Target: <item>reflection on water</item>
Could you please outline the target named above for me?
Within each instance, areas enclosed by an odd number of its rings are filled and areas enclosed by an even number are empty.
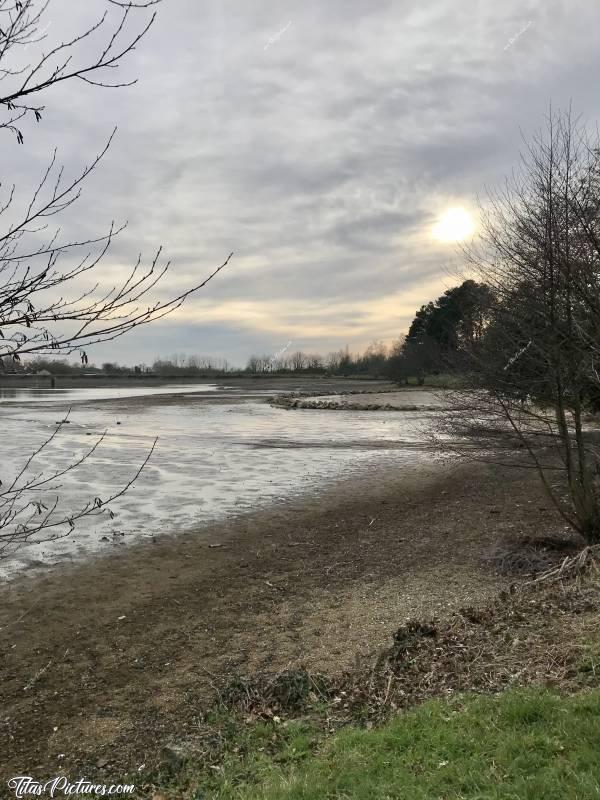
[[[188,384],[184,386],[157,386],[103,387],[64,388],[34,387],[0,388],[0,402],[12,402],[53,401],[68,404],[72,402],[126,398],[130,397],[203,392],[214,392],[218,387],[214,384],[202,384],[192,385]]]
[[[214,386],[203,385],[204,395],[189,396],[197,387],[142,387],[147,399],[127,402],[128,390],[117,390],[112,400],[75,404],[68,422],[32,466],[37,471],[63,469],[87,450],[105,429],[108,436],[91,458],[61,478],[60,498],[69,514],[95,496],[106,497],[127,482],[145,457],[156,435],[160,438],[152,459],[131,491],[113,505],[114,519],[92,518],[79,522],[75,534],[55,542],[31,545],[3,565],[3,574],[14,574],[29,566],[49,565],[112,550],[136,539],[190,529],[207,520],[238,513],[300,494],[330,480],[382,463],[415,463],[430,456],[422,446],[423,413],[289,411],[253,400],[240,392],[214,392]],[[80,392],[93,392],[97,401],[115,390],[69,389],[63,403],[32,402],[26,394],[18,397],[22,404],[8,403],[2,408],[3,438],[3,463],[0,475],[5,484],[29,454],[54,430],[73,399],[80,399]],[[168,400],[156,396],[170,392],[179,395]]]

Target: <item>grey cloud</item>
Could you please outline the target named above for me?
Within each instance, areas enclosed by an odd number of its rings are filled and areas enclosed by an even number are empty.
[[[65,236],[91,236],[115,219],[131,222],[108,255],[106,275],[125,269],[142,249],[148,256],[161,242],[172,259],[175,284],[195,280],[236,250],[231,267],[206,289],[201,302],[269,304],[296,329],[305,314],[308,330],[316,303],[332,330],[347,329],[353,347],[371,338],[399,334],[407,313],[385,309],[380,322],[360,314],[360,302],[407,296],[415,307],[429,299],[436,280],[442,292],[453,253],[427,239],[428,228],[444,203],[472,204],[485,185],[498,183],[516,161],[522,135],[540,124],[550,99],[562,106],[570,100],[593,121],[600,111],[595,78],[600,62],[595,42],[600,10],[581,0],[561,0],[495,3],[483,0],[463,5],[445,0],[428,3],[307,0],[303,3],[231,0],[171,0],[161,7],[157,24],[125,69],[141,77],[137,86],[109,93],[81,86],[58,91],[41,125],[26,131],[26,149],[18,150],[2,176],[31,186],[55,144],[71,172],[88,161],[117,122],[120,134],[100,170],[91,178],[81,202],[63,220]],[[174,321],[157,333],[149,327],[118,347],[124,357],[194,348],[244,361],[244,352],[281,347],[281,333],[252,327],[251,315],[235,324],[224,312],[222,320],[200,326]],[[67,0],[53,0],[53,31],[67,24],[73,29],[105,4],[102,0],[74,6]],[[325,349],[346,345],[346,333],[333,338],[309,335],[306,348]],[[291,25],[265,49],[265,44],[291,21]],[[352,338],[352,331],[364,324],[370,329]],[[530,20],[532,24],[505,49]]]

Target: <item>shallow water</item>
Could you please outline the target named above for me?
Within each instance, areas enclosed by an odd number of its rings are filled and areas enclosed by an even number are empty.
[[[117,399],[133,397],[178,394],[213,392],[217,390],[217,384],[201,384],[194,386],[188,385],[179,386],[139,386],[123,387],[61,388],[40,388],[36,387],[18,388],[0,388],[0,403],[14,402],[22,404],[28,402],[49,402],[61,405],[82,401]]]
[[[79,521],[73,534],[55,541],[28,545],[1,562],[0,575],[11,577],[25,570],[36,570],[114,549],[141,538],[193,529],[198,524],[302,494],[318,485],[385,462],[416,464],[429,455],[422,447],[424,415],[419,413],[292,411],[272,407],[256,399],[257,392],[247,393],[205,385],[178,387],[142,387],[130,389],[70,389],[52,402],[25,389],[1,410],[4,468],[0,474],[5,486],[25,458],[55,430],[73,402],[68,419],[50,445],[33,461],[35,471],[62,469],[86,452],[105,430],[106,438],[90,458],[60,479],[60,487],[44,496],[47,502],[60,495],[61,508],[71,513],[96,496],[103,498],[118,489],[134,474],[157,436],[159,441],[151,460],[128,494],[110,504],[115,518],[94,517]]]

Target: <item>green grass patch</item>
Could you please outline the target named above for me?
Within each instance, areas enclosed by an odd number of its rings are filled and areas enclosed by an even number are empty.
[[[325,716],[319,718],[316,713],[312,719],[283,721],[252,719],[222,709],[208,713],[203,721],[203,747],[182,764],[164,762],[158,770],[144,776],[144,796],[154,797],[156,792],[160,798],[202,800],[208,798],[237,797],[239,792],[269,782],[279,769],[298,765],[315,752],[326,736]]]
[[[597,685],[600,680],[600,641],[598,641],[598,634],[594,631],[588,633],[587,641],[576,667],[580,683],[590,685]]]
[[[474,800],[586,800],[600,797],[600,690],[592,690],[565,697],[543,689],[518,689],[494,696],[477,696],[445,701],[430,701],[409,712],[398,715],[382,727],[369,730],[348,727],[325,741],[308,723],[261,723],[239,733],[237,744],[205,780],[198,774],[196,785],[184,796],[225,800],[373,800],[425,800],[459,798]]]

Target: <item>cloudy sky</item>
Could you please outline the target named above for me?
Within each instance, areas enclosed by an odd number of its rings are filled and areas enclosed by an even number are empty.
[[[600,7],[595,0],[420,0],[302,0],[163,0],[152,30],[127,61],[122,77],[139,76],[136,86],[112,91],[72,84],[45,98],[47,111],[41,124],[26,132],[25,148],[4,142],[3,183],[17,181],[20,190],[30,189],[55,145],[69,172],[89,162],[117,124],[119,133],[100,170],[89,179],[82,199],[61,222],[66,236],[98,235],[114,220],[130,222],[104,262],[103,279],[126,272],[140,250],[149,257],[160,243],[174,264],[164,294],[198,281],[234,251],[230,266],[173,317],[90,352],[93,361],[145,362],[174,353],[213,354],[243,366],[250,353],[274,353],[291,341],[294,349],[325,352],[347,346],[356,351],[375,339],[390,341],[406,330],[415,309],[459,280],[456,247],[432,236],[433,225],[450,207],[476,211],[477,196],[501,182],[517,161],[523,138],[542,125],[549,103],[562,108],[569,103],[594,125],[600,116]],[[103,0],[52,0],[44,23],[51,42],[89,23],[107,6]]]

